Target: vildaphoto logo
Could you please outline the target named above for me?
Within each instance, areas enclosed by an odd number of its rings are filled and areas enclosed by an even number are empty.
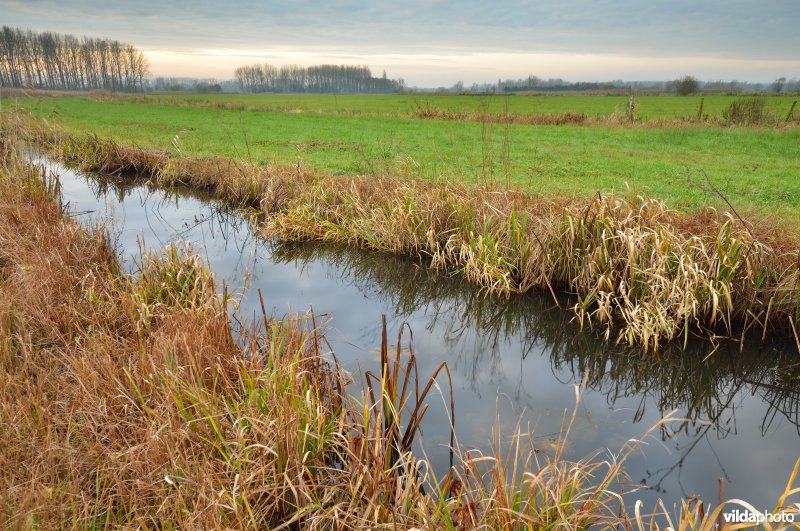
[[[722,515],[725,523],[746,523],[765,524],[763,523],[791,524],[795,522],[796,514],[791,512],[778,512],[774,513],[767,511],[762,512],[752,511],[745,509],[736,509],[722,513]]]

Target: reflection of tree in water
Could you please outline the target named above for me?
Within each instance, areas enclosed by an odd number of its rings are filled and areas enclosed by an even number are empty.
[[[390,304],[401,319],[417,312],[424,313],[429,330],[444,328],[458,360],[466,363],[468,376],[473,382],[488,372],[493,374],[500,358],[513,348],[520,352],[521,362],[531,354],[543,353],[549,356],[553,375],[570,374],[571,383],[578,383],[588,373],[588,388],[605,396],[610,407],[620,398],[639,398],[633,422],[644,419],[646,405],[656,406],[661,417],[676,409],[686,420],[661,426],[661,440],[674,440],[678,454],[669,466],[645,472],[645,477],[633,478],[659,492],[664,481],[674,473],[685,497],[692,493],[682,485],[681,472],[684,462],[697,446],[713,437],[723,438],[736,433],[735,411],[748,394],[758,395],[767,407],[760,427],[765,435],[777,418],[783,417],[800,432],[800,389],[796,375],[800,369],[797,352],[785,344],[756,344],[741,346],[732,342],[711,343],[691,340],[685,345],[673,344],[656,353],[643,351],[639,348],[611,345],[590,331],[582,331],[567,312],[555,310],[552,297],[531,295],[502,298],[486,296],[457,278],[423,268],[406,259],[346,248],[317,244],[275,243],[272,249],[273,261],[305,264],[320,261],[334,266],[337,276],[371,297]],[[717,460],[722,474],[727,476],[724,465]],[[470,348],[464,343],[475,342]]]
[[[213,196],[208,192],[181,186],[162,188],[154,186],[150,180],[133,175],[119,176],[115,175],[85,176],[80,175],[96,198],[113,197],[119,205],[129,198],[138,200],[152,234],[162,247],[168,243],[183,240],[192,240],[202,243],[212,240],[223,242],[225,255],[238,257],[232,268],[233,278],[222,279],[235,288],[248,277],[247,272],[253,269],[257,255],[264,242],[252,228],[250,217],[241,212],[213,200]],[[179,225],[172,225],[163,214],[172,210],[185,209],[186,200],[194,200],[193,217],[182,220]],[[207,263],[212,264],[207,255]]]
[[[307,263],[320,260],[335,266],[338,275],[372,297],[391,302],[397,316],[408,316],[415,312],[424,312],[430,328],[444,324],[450,341],[456,342],[470,330],[477,331],[468,338],[479,341],[472,364],[474,376],[483,372],[502,355],[501,348],[513,341],[518,344],[523,359],[535,351],[548,353],[555,373],[571,373],[575,383],[588,373],[588,387],[606,396],[609,406],[622,397],[641,397],[634,421],[642,420],[647,403],[654,403],[663,414],[677,408],[688,420],[675,430],[690,434],[691,429],[705,430],[710,421],[722,436],[735,430],[736,396],[748,391],[759,395],[769,407],[761,426],[765,433],[777,416],[783,416],[795,426],[800,426],[800,387],[780,375],[797,370],[799,357],[788,345],[755,344],[739,349],[739,345],[730,342],[714,343],[690,340],[686,346],[673,344],[656,353],[643,351],[639,348],[609,344],[590,331],[582,331],[566,311],[551,311],[555,305],[551,297],[533,295],[502,298],[487,296],[456,278],[423,268],[406,259],[346,248],[308,244],[277,243],[273,247],[273,261]]]

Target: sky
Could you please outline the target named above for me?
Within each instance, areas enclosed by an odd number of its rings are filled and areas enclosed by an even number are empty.
[[[0,25],[115,39],[133,44],[147,54],[153,76],[173,76],[231,78],[236,67],[254,63],[289,64],[366,64],[378,75],[385,69],[390,78],[403,78],[409,86],[431,87],[449,86],[460,80],[468,84],[531,76],[571,80],[668,80],[689,74],[704,80],[731,80],[769,82],[778,77],[800,78],[800,0],[494,0],[461,0],[457,2],[437,0],[370,1],[340,0],[313,2],[306,0],[257,1],[253,0],[199,1],[144,0],[133,2],[98,0],[0,0]]]

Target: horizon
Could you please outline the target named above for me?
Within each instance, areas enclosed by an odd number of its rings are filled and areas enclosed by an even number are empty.
[[[470,0],[459,4],[457,12],[449,10],[446,3],[414,1],[399,6],[383,3],[366,5],[344,0],[316,7],[307,2],[275,2],[267,6],[246,0],[231,3],[223,9],[213,5],[174,2],[162,5],[150,0],[111,8],[99,1],[3,0],[4,24],[32,30],[110,38],[132,44],[145,53],[150,63],[150,77],[175,77],[233,79],[234,68],[256,63],[312,65],[319,64],[366,64],[378,76],[384,69],[390,78],[403,79],[409,87],[449,87],[462,80],[466,86],[534,75],[542,79],[559,78],[569,81],[668,81],[687,74],[704,81],[718,80],[768,83],[780,77],[800,78],[800,62],[794,50],[800,49],[800,34],[792,28],[800,18],[800,4],[787,0],[718,2],[655,2],[643,7],[630,0],[622,2],[575,0],[557,4],[523,0],[503,2],[487,9]]]

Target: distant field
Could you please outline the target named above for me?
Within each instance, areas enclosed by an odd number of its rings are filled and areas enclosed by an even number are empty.
[[[702,169],[739,210],[772,213],[792,222],[800,209],[800,128],[753,128],[692,125],[652,126],[543,126],[421,119],[413,116],[416,108],[427,107],[463,112],[512,113],[560,114],[568,111],[601,117],[623,112],[628,99],[623,96],[429,96],[407,95],[371,96],[252,95],[184,96],[99,100],[77,97],[7,99],[3,105],[19,104],[70,129],[130,143],[192,155],[221,155],[245,159],[260,164],[301,162],[332,174],[412,174],[430,178],[462,179],[472,183],[496,179],[537,193],[587,195],[626,188],[665,200],[678,209],[725,205],[716,195],[691,184],[686,175],[693,174],[693,183],[703,183],[697,170]],[[638,99],[637,116],[643,119],[677,118],[697,115],[700,97],[649,96]],[[704,113],[720,113],[735,97],[707,96],[704,101]],[[767,97],[767,108],[787,113],[793,97]]]
[[[280,111],[302,110],[312,112],[368,114],[411,115],[418,109],[433,108],[456,112],[481,112],[499,114],[506,112],[523,115],[561,114],[565,112],[583,113],[590,117],[607,117],[617,113],[624,113],[628,103],[628,96],[620,95],[597,96],[577,95],[511,95],[483,96],[429,95],[419,94],[397,95],[227,95],[163,95],[147,96],[148,100],[160,102],[202,106],[228,103],[232,105],[250,107],[254,110],[265,109]],[[696,118],[703,98],[703,113],[713,117],[720,117],[724,109],[740,96],[693,96],[657,95],[653,96],[637,96],[636,116],[644,120],[687,118]],[[782,116],[787,115],[796,96],[768,96],[766,100],[768,109]]]

